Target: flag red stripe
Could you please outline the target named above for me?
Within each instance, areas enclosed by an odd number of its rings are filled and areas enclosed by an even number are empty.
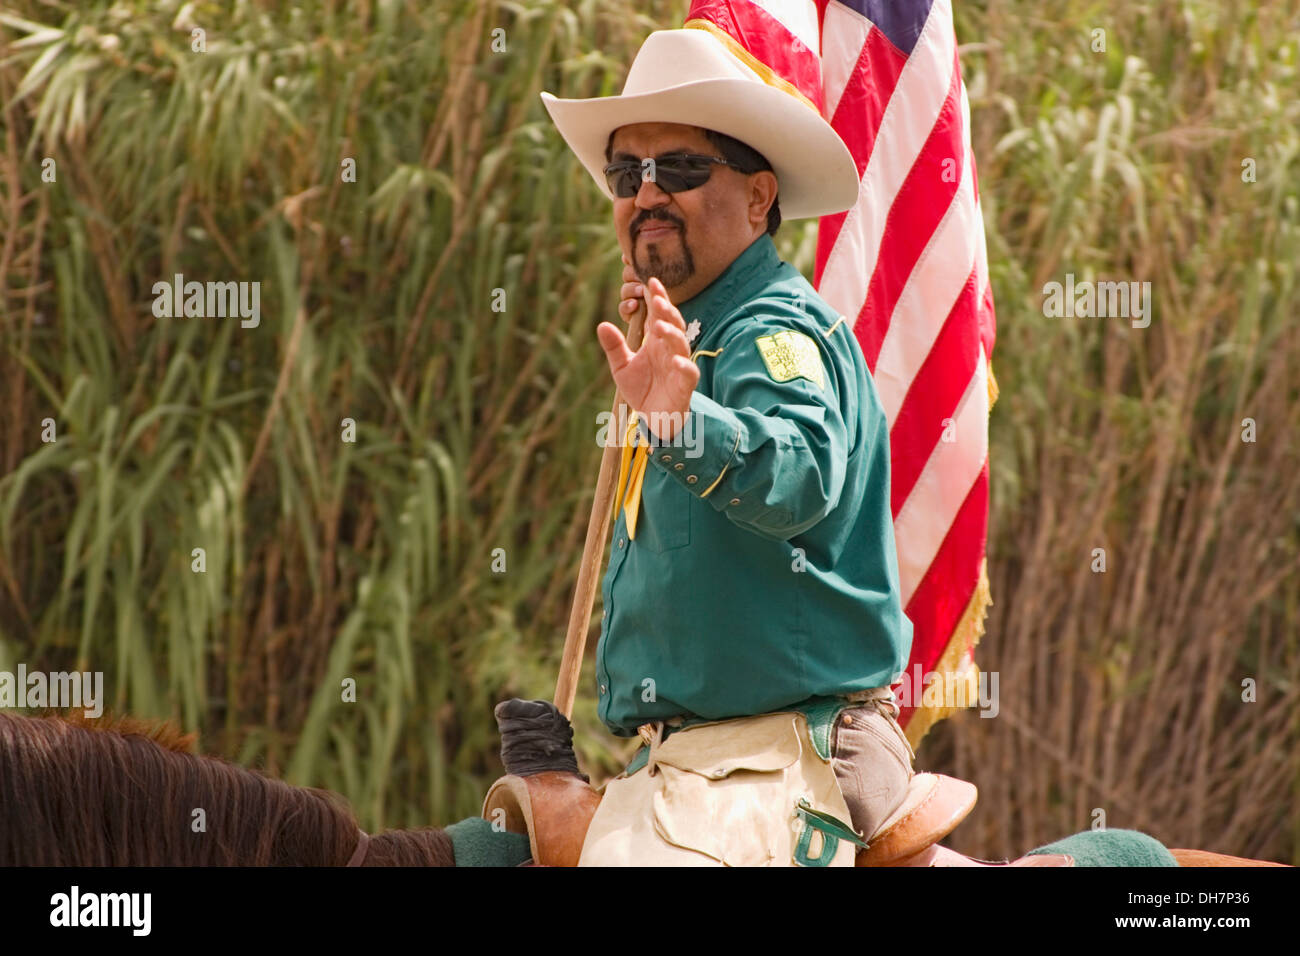
[[[914,627],[913,647],[908,667],[919,661],[927,671],[932,668],[944,651],[978,584],[980,564],[984,556],[988,513],[988,460],[961,507],[940,549],[905,610]],[[900,716],[904,725],[914,708],[908,706]]]
[[[981,339],[983,343],[986,356],[991,356],[996,338],[996,318],[992,287],[991,283],[985,288],[979,311],[978,318]]]
[[[811,50],[781,22],[751,0],[693,0],[686,19],[706,19],[734,38],[751,54],[793,85],[821,111],[824,107],[821,64],[817,51]]]
[[[840,96],[834,115],[828,118],[856,160],[859,176],[865,171],[885,112],[907,60],[878,29],[873,27],[868,33],[852,73],[852,77]]]

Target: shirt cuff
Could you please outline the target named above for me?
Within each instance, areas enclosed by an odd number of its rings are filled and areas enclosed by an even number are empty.
[[[644,416],[638,416],[638,429],[641,440],[649,444],[651,461],[690,492],[701,498],[708,496],[718,486],[734,459],[743,428],[739,418],[729,409],[699,392],[693,392],[683,426],[671,440],[660,439],[649,430]]]

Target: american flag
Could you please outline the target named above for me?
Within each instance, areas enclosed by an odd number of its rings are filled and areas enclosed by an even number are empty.
[[[995,335],[995,318],[970,135],[969,106],[961,74],[950,0],[694,0],[684,26],[708,30],[765,79],[819,108],[855,157],[860,177],[859,201],[849,210],[820,218],[814,285],[829,304],[851,319],[890,426],[892,507],[903,607],[915,627],[911,656],[901,685],[902,722],[914,745],[937,720],[976,701],[974,652],[990,599],[985,553],[988,515],[988,413],[997,391],[990,364]]]

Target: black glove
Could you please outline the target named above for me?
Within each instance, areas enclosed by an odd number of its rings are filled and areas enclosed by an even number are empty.
[[[570,772],[589,783],[589,778],[579,772],[572,744],[573,732],[570,722],[551,702],[543,700],[528,701],[515,698],[497,704],[494,710],[501,736],[501,758],[507,774],[525,776],[548,771]]]

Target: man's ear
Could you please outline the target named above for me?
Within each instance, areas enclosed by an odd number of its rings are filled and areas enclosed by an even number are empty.
[[[776,200],[778,189],[778,183],[775,175],[770,169],[751,174],[749,186],[750,193],[749,212],[749,217],[754,224],[766,226],[769,209]]]

